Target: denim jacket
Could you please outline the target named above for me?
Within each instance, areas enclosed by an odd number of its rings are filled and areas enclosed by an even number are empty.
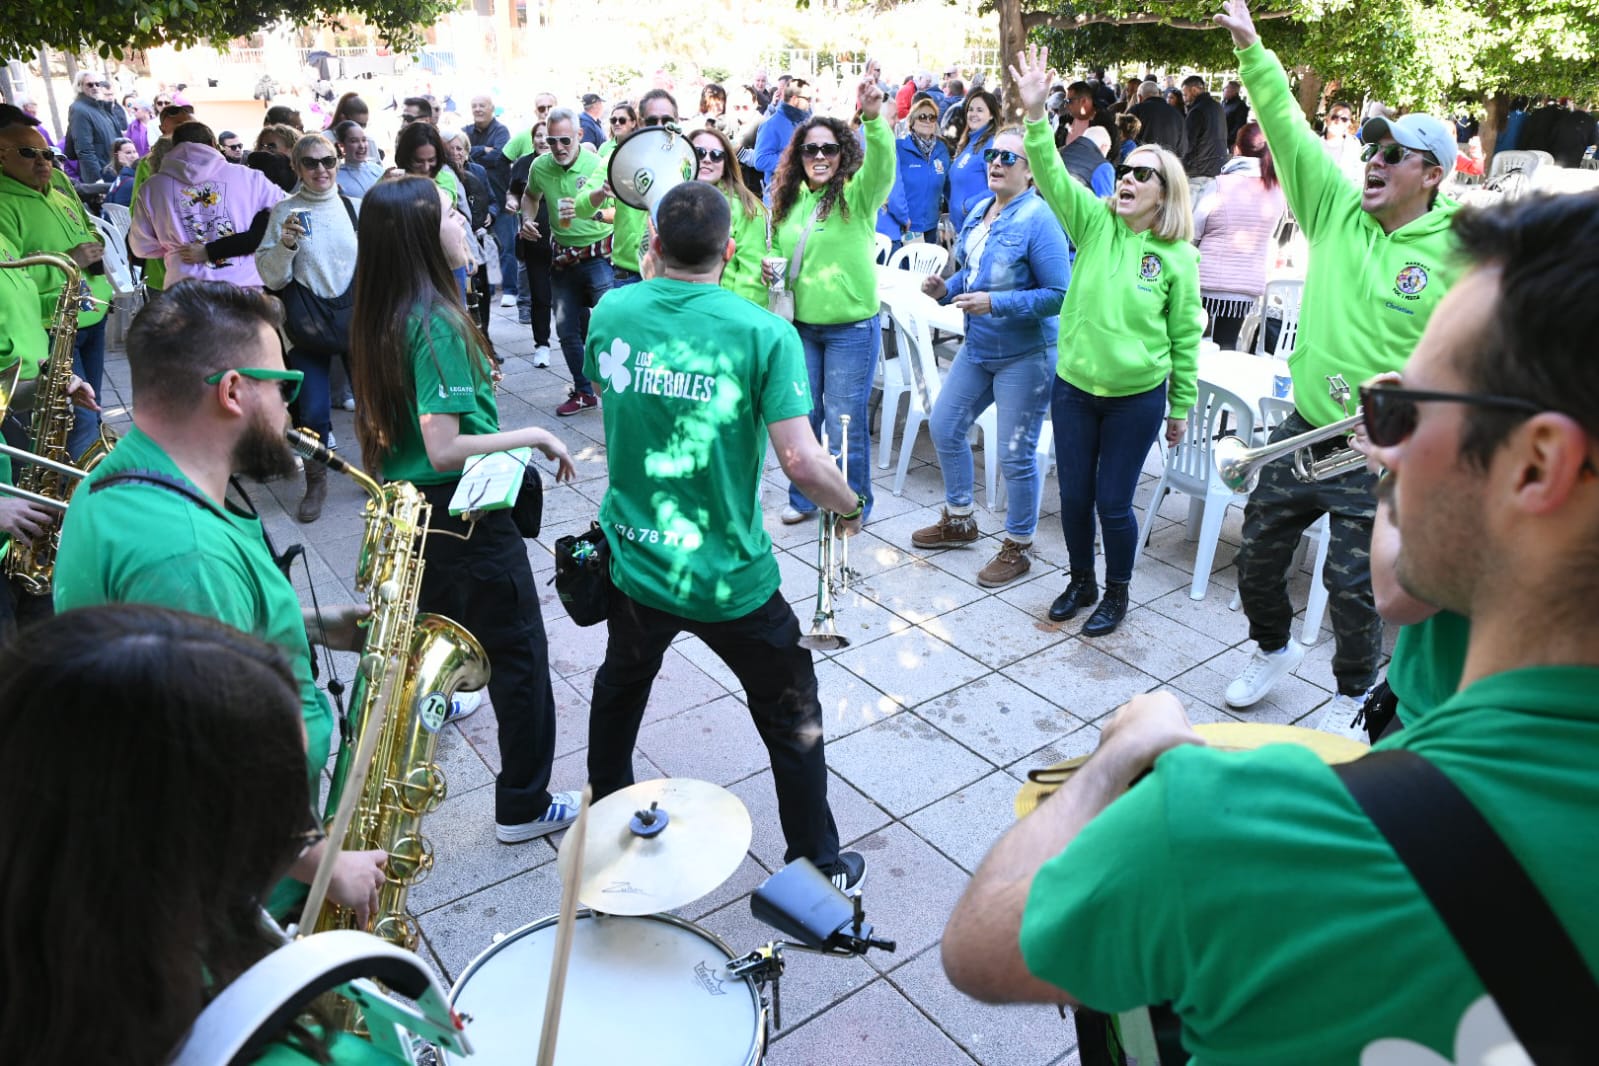
[[[1043,199],[1031,187],[1005,207],[992,225],[974,277],[967,264],[967,248],[973,234],[994,197],[980,199],[965,220],[955,244],[954,257],[960,268],[946,282],[948,291],[941,303],[949,303],[962,292],[988,292],[992,308],[988,315],[966,315],[965,352],[976,360],[999,360],[1039,352],[1054,352],[1057,342],[1059,313],[1070,278],[1066,237]]]

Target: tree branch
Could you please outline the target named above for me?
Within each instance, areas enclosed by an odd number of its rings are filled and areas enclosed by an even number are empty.
[[[1185,30],[1215,30],[1221,28],[1213,22],[1172,18],[1152,13],[1119,16],[1107,15],[1090,15],[1064,16],[1041,12],[1030,12],[1022,14],[1023,31],[1030,32],[1038,28],[1072,30],[1095,24],[1124,25],[1157,24]],[[1256,22],[1290,17],[1293,12],[1287,11],[1256,13],[1253,18]]]

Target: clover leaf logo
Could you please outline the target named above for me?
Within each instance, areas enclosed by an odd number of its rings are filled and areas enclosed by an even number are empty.
[[[632,373],[627,363],[631,355],[631,347],[620,338],[614,338],[610,350],[601,352],[599,356],[600,375],[608,382],[609,387],[619,393],[625,392],[631,385]]]

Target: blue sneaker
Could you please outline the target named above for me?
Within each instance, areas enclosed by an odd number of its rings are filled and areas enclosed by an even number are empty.
[[[532,821],[514,825],[496,824],[496,836],[501,843],[514,844],[542,837],[569,827],[577,818],[581,802],[580,793],[573,791],[551,793],[551,803],[544,813]]]

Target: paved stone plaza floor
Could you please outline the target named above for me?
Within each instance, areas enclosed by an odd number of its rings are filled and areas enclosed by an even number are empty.
[[[1000,591],[978,588],[975,574],[997,549],[1004,516],[977,508],[984,539],[970,548],[929,552],[910,549],[911,531],[936,519],[944,493],[924,431],[902,496],[891,495],[893,470],[878,470],[874,520],[849,546],[859,583],[838,601],[839,626],[852,645],[817,660],[830,772],[829,792],[842,840],[868,858],[865,909],[880,935],[898,940],[898,952],[843,960],[792,952],[782,988],[783,1022],[765,1061],[782,1066],[829,1064],[1035,1066],[1077,1062],[1072,1026],[1048,1006],[993,1008],[965,998],[945,981],[936,949],[943,924],[969,876],[1012,817],[1012,801],[1028,769],[1093,750],[1104,717],[1135,693],[1164,688],[1177,693],[1194,719],[1313,724],[1332,691],[1330,631],[1261,705],[1236,715],[1223,710],[1222,691],[1249,658],[1246,619],[1230,609],[1242,512],[1230,510],[1205,599],[1189,599],[1195,544],[1185,538],[1186,497],[1168,497],[1131,586],[1132,609],[1116,634],[1094,641],[1075,635],[1081,621],[1051,625],[1046,610],[1066,581],[1056,481],[1049,476],[1030,575]],[[559,904],[555,841],[503,846],[494,839],[492,780],[498,766],[495,714],[486,702],[476,715],[443,731],[438,760],[449,780],[449,798],[423,825],[436,855],[436,870],[409,894],[425,940],[423,951],[448,983],[499,934],[554,914]],[[783,860],[769,764],[731,673],[696,638],[684,637],[669,651],[646,712],[635,761],[638,779],[685,775],[727,787],[747,805],[755,830],[748,856],[724,886],[677,912],[743,953],[777,936],[750,916],[749,895]],[[548,633],[559,729],[552,787],[578,789],[584,782],[588,698],[604,651],[605,627],[577,628],[564,614],[550,581],[554,539],[587,528],[607,486],[603,424],[598,410],[562,420],[552,413],[568,389],[558,349],[548,370],[533,368],[531,331],[496,306],[492,335],[507,361],[499,405],[504,426],[542,425],[563,437],[577,462],[577,483],[556,488],[547,474],[543,533],[528,545]],[[310,527],[292,520],[300,485],[284,481],[252,491],[276,544],[304,543],[309,568],[294,571],[302,601],[350,602],[364,497],[353,483],[334,475],[324,516]],[[807,627],[817,592],[814,521],[786,528],[777,521],[787,484],[770,454],[761,497],[783,576],[783,592]],[[126,358],[112,349],[105,398],[116,423],[129,396]],[[335,411],[335,432],[344,454],[358,458],[351,414]],[[1159,467],[1153,453],[1137,501],[1142,514]],[[1300,568],[1290,586],[1302,610],[1310,575]],[[339,671],[348,680],[355,656],[340,655]]]

